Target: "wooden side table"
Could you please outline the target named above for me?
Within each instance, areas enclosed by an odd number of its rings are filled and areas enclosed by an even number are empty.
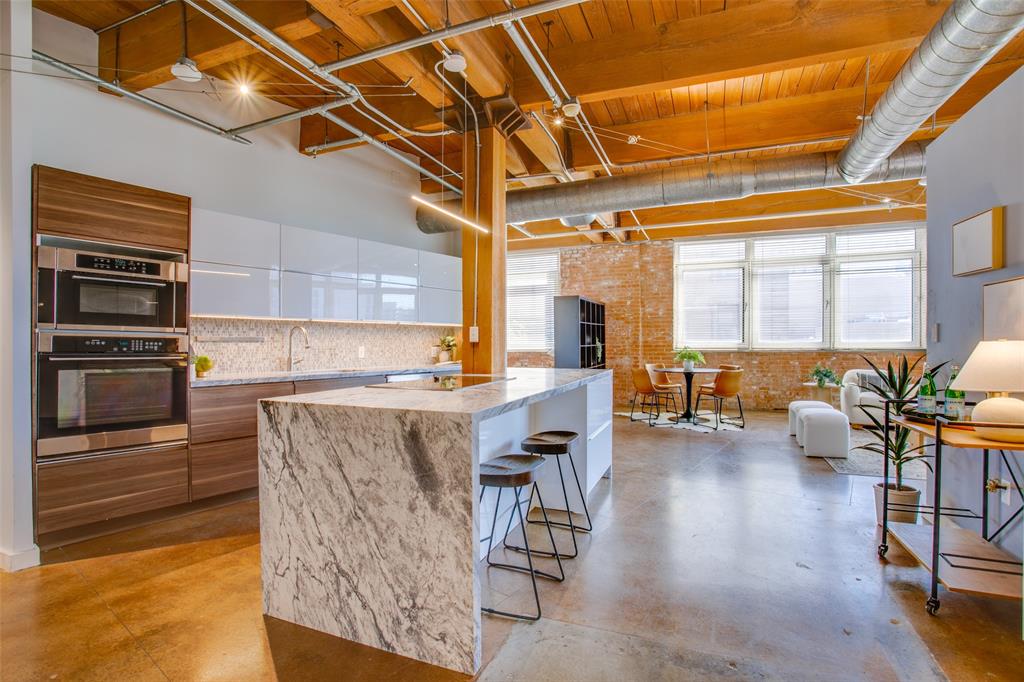
[[[811,388],[812,395],[812,399],[832,404],[832,391],[841,388],[841,385],[830,382],[821,387],[814,380],[801,384],[805,387]]]

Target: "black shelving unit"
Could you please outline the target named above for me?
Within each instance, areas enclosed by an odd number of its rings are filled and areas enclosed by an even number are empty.
[[[606,354],[605,321],[605,304],[580,296],[554,296],[554,352],[555,368],[605,368]]]

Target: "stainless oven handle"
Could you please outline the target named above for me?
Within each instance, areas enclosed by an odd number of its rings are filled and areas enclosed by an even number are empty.
[[[158,443],[98,452],[76,454],[71,456],[51,457],[38,460],[37,467],[45,467],[51,465],[65,464],[69,462],[86,459],[94,459],[143,452],[149,452],[183,447],[188,445],[189,440],[177,440]]]
[[[157,287],[167,287],[167,282],[152,282],[137,280],[129,280],[77,275],[72,275],[72,279],[77,280],[83,280],[104,282]]]
[[[47,361],[56,362],[108,361],[151,360],[185,360],[185,354],[178,354],[162,356],[143,356],[121,355],[108,355],[94,354],[96,355],[72,357],[46,357]]]

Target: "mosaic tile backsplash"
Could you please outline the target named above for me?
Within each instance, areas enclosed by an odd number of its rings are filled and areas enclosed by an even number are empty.
[[[298,331],[295,335],[295,357],[304,359],[300,367],[305,371],[319,369],[425,366],[435,363],[434,348],[442,335],[455,333],[450,327],[411,325],[356,323],[303,322],[309,334],[310,348],[302,349],[303,338]],[[288,334],[297,322],[280,320],[194,317],[191,321],[191,342],[194,353],[209,356],[216,365],[210,376],[287,370],[288,357]],[[365,350],[365,357],[360,358],[358,352],[361,345]]]

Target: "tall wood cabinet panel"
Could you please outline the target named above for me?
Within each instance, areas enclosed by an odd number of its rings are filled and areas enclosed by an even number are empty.
[[[126,453],[69,461],[40,464],[37,469],[37,533],[41,534],[189,502],[188,448],[183,445],[136,453]]]
[[[35,231],[43,233],[82,239],[117,242],[186,252],[189,244],[190,198],[184,196],[44,166],[36,165],[33,169],[33,210]]]

